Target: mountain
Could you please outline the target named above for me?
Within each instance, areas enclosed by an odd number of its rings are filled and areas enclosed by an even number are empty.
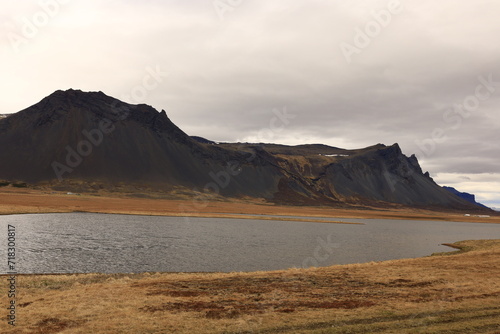
[[[244,195],[271,198],[274,190],[273,186],[281,173],[258,157],[249,163],[245,152],[221,149],[213,145],[204,145],[192,139],[171,122],[164,111],[159,112],[147,105],[131,105],[108,96],[101,92],[86,93],[77,90],[55,92],[38,103],[7,118],[0,120],[0,179],[17,180],[33,183],[48,181],[55,183],[76,180],[85,182],[114,183],[131,183],[164,189],[178,186],[202,189],[206,187],[228,196]],[[231,166],[238,166],[242,171],[239,176],[226,185],[227,173],[237,173],[231,170]]]
[[[463,192],[461,192],[454,188],[453,187],[443,186],[444,189],[452,193],[469,202],[482,207],[487,208],[486,206],[482,204],[477,202],[475,198],[475,195],[469,193]]]
[[[71,90],[57,91],[33,106],[0,120],[0,180],[22,181],[34,184],[47,183],[53,186],[78,183],[83,184],[97,183],[104,187],[114,184],[125,184],[167,190],[175,188],[216,193],[225,196],[247,196],[263,198],[277,203],[319,205],[377,205],[400,204],[412,206],[475,210],[479,207],[438,186],[427,173],[423,173],[415,156],[406,157],[397,144],[390,146],[380,144],[357,150],[349,150],[323,145],[308,145],[290,146],[271,144],[233,143],[215,143],[200,137],[190,137],[170,121],[165,111],[159,112],[150,106],[128,104],[99,92],[86,92]]]
[[[207,144],[216,144],[215,142],[202,137],[196,136],[190,136],[192,139],[200,143]]]

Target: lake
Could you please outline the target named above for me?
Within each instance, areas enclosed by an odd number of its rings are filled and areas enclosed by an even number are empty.
[[[241,219],[164,217],[80,213],[62,214],[40,214],[0,216],[0,226],[5,236],[0,238],[0,249],[5,259],[0,273],[7,273],[7,224],[15,225],[16,232],[17,272],[22,273],[82,273],[99,272],[103,273],[249,271],[283,269],[295,267],[323,266],[426,256],[435,253],[453,250],[440,244],[472,239],[500,239],[500,226],[496,224],[478,224],[454,222],[365,219],[334,219],[339,221],[360,222],[365,225],[357,225]]]

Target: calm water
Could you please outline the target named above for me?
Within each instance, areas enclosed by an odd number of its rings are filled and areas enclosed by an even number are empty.
[[[17,271],[21,273],[53,273],[102,272],[106,273],[204,271],[248,271],[282,269],[294,267],[322,266],[424,256],[451,249],[439,244],[471,239],[489,239],[500,238],[500,225],[443,222],[387,220],[336,219],[342,221],[361,222],[365,225],[355,225],[237,219],[183,218],[73,213],[69,214],[48,214],[0,216],[0,228],[4,236],[0,236],[0,251],[5,260],[0,272],[6,273],[7,224],[15,225],[17,232]]]

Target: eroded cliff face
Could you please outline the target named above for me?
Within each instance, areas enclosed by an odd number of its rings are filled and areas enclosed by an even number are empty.
[[[150,106],[127,104],[97,91],[88,93],[76,90],[56,91],[38,103],[7,118],[0,119],[0,179],[25,181],[30,183],[49,182],[53,185],[73,180],[106,184],[120,182],[163,189],[179,186],[201,192],[206,191],[225,196],[244,196],[261,197],[280,203],[318,205],[374,204],[393,203],[423,206],[433,205],[452,208],[466,207],[471,208],[471,204],[444,190],[422,171],[415,156],[405,157],[398,145],[386,146],[381,144],[358,150],[349,150],[321,145],[288,146],[265,144],[215,144],[209,141],[194,140],[172,123],[164,111],[159,112]]]
[[[293,147],[270,145],[263,145],[262,149],[267,150],[272,153],[276,164],[282,171],[284,175],[281,181],[279,191],[274,197],[284,202],[289,198],[294,198],[305,203],[330,201],[339,203],[360,204],[380,204],[386,202],[415,206],[442,206],[456,208],[464,208],[465,202],[447,193],[430,178],[428,173],[423,173],[417,159],[414,155],[408,157],[403,154],[398,144],[390,146],[379,144],[367,148],[356,150],[347,150],[321,145],[305,145]]]

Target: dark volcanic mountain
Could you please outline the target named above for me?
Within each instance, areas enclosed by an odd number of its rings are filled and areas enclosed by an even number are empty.
[[[33,183],[49,182],[53,185],[70,181],[97,182],[104,185],[119,182],[165,189],[176,187],[209,191],[226,196],[243,196],[262,197],[275,202],[299,204],[369,204],[382,205],[387,202],[416,206],[474,209],[479,208],[438,186],[427,174],[423,174],[415,156],[407,157],[403,155],[398,145],[387,146],[380,144],[360,150],[348,150],[322,145],[287,146],[268,144],[217,144],[197,137],[191,138],[171,122],[164,111],[159,112],[147,105],[131,105],[108,96],[101,92],[83,92],[78,90],[56,91],[38,103],[22,111],[0,120],[0,179]]]

